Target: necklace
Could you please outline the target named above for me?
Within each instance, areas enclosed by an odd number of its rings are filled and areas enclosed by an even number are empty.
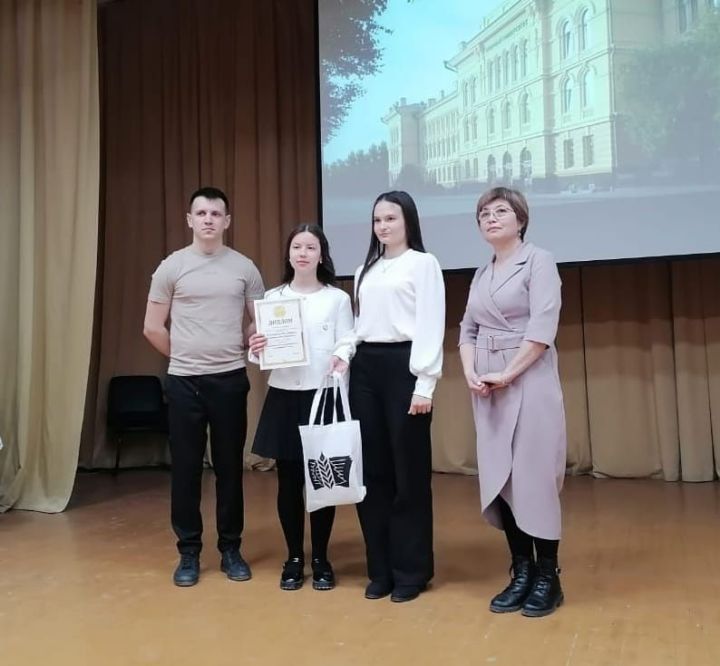
[[[406,254],[407,250],[394,257],[388,258],[382,256],[378,262],[381,270],[384,273],[388,272],[393,266],[397,264],[398,260]]]

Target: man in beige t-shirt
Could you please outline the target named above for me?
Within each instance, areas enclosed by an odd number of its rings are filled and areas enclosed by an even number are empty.
[[[210,429],[213,464],[216,476],[217,545],[221,553],[221,568],[231,580],[248,580],[251,576],[250,568],[239,553],[244,519],[242,479],[243,455],[247,425],[246,405],[249,388],[244,359],[244,323],[253,324],[253,301],[263,297],[264,288],[260,274],[251,260],[223,244],[223,235],[230,223],[228,199],[221,190],[205,186],[191,195],[187,222],[193,233],[192,244],[169,255],[153,273],[145,318],[144,335],[156,349],[170,358],[166,385],[172,462],[171,519],[181,558],[172,578],[177,586],[192,586],[199,580],[199,555],[202,547],[201,484],[208,425]]]

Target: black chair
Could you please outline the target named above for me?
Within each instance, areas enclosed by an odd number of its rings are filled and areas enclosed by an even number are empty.
[[[119,467],[123,436],[128,433],[168,433],[167,408],[160,379],[152,375],[136,375],[134,376],[116,376],[111,378],[109,383],[107,409],[107,427],[116,437],[116,456],[114,474],[118,471]]]

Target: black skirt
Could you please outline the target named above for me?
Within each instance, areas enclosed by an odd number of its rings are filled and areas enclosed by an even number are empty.
[[[298,426],[308,424],[315,389],[296,391],[269,387],[258,424],[251,452],[263,457],[286,460],[303,460],[302,447]],[[332,400],[325,400],[325,422],[332,420]],[[338,419],[342,420],[342,408],[338,404]]]

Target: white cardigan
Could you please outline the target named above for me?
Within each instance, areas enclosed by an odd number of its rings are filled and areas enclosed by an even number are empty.
[[[303,319],[309,352],[310,364],[305,366],[275,369],[270,372],[268,386],[286,390],[313,390],[322,385],[330,368],[333,350],[338,340],[349,333],[353,327],[353,316],[350,298],[342,289],[327,285],[315,292],[306,294],[295,291],[289,285],[285,284],[266,292],[265,300],[277,300],[291,298],[300,298],[303,302]],[[259,362],[257,356],[249,352],[248,359],[255,364]]]

